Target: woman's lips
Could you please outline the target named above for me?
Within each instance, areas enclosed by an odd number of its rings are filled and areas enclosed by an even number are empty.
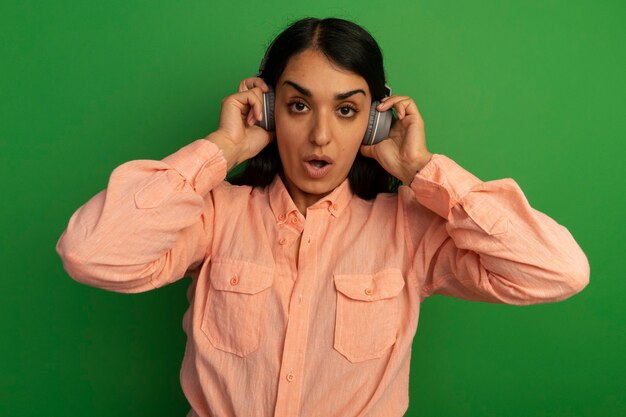
[[[326,175],[331,168],[333,164],[321,159],[312,159],[303,161],[303,165],[308,176],[313,179],[317,179],[321,178]]]

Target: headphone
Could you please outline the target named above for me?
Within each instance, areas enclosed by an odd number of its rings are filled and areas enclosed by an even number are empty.
[[[373,145],[387,138],[389,133],[393,117],[392,109],[382,112],[375,110],[380,101],[373,101],[371,105],[367,128],[362,141],[362,145]],[[256,124],[268,131],[275,131],[275,120],[274,116],[275,102],[275,93],[272,87],[269,85],[269,92],[263,94],[263,100],[262,119]],[[265,67],[269,54],[274,42],[272,42],[268,48],[261,62],[257,76],[260,77]],[[385,81],[385,96],[391,96],[391,89]]]

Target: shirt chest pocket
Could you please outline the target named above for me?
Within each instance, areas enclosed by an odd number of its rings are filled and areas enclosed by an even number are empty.
[[[399,300],[398,295],[404,286],[404,279],[399,269],[387,269],[374,274],[334,274],[334,281],[337,292],[337,297],[334,348],[351,362],[358,362],[370,359],[381,357],[387,349],[395,343],[397,333]]]
[[[238,261],[222,260],[214,260],[211,267],[210,276],[210,285],[201,327],[211,343],[215,348],[243,357],[256,350],[259,346],[263,336],[263,319],[266,312],[274,273],[273,268],[256,264]]]

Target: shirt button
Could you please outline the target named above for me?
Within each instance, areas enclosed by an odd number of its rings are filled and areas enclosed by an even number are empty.
[[[238,285],[239,281],[239,277],[236,275],[234,275],[230,280],[230,284],[233,286]]]
[[[285,245],[287,243],[287,239],[285,238],[280,238],[278,242],[279,242],[280,245]]]
[[[293,224],[297,224],[298,223],[298,219],[295,217],[294,216],[291,220],[291,221]]]
[[[338,210],[338,204],[334,203],[332,206],[333,210]]]
[[[365,292],[366,295],[371,296],[373,294],[373,290],[370,288],[366,288],[364,292]]]
[[[295,375],[291,372],[287,374],[286,378],[288,382],[292,382],[295,378]]]

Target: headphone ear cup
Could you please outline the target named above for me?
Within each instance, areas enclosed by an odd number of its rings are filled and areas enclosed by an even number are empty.
[[[371,103],[371,106],[368,119],[368,123],[367,128],[362,141],[362,145],[372,145],[371,140],[372,142],[371,136],[373,129],[374,124],[376,117],[376,107],[379,102],[375,101]]]
[[[362,143],[364,145],[373,145],[388,137],[393,117],[392,111],[388,110],[384,112],[377,111],[376,108],[380,102],[375,100],[371,105],[367,128]]]
[[[256,124],[258,125],[267,131],[271,131],[275,130],[275,121],[274,117],[275,101],[275,94],[273,88],[269,85],[269,92],[263,94],[263,98],[262,119]]]

